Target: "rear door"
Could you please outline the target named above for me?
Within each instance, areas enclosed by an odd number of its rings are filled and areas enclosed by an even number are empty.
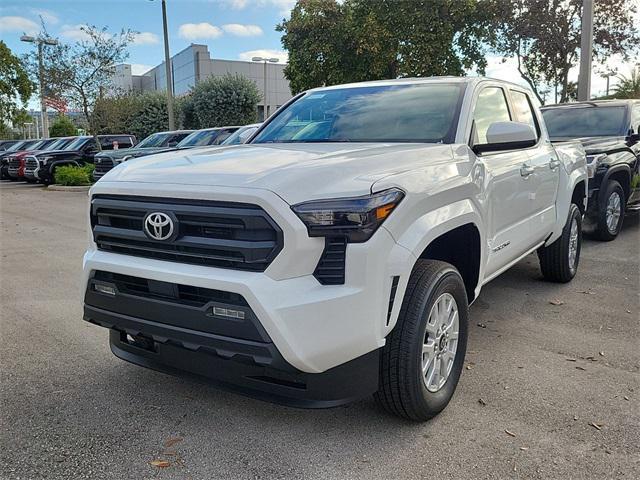
[[[529,124],[536,133],[538,141],[536,146],[523,150],[528,157],[527,165],[531,168],[532,174],[526,178],[527,182],[527,190],[529,197],[530,232],[532,241],[537,242],[544,240],[552,230],[556,221],[556,200],[559,183],[561,164],[551,143],[545,136],[543,140],[540,125],[540,119],[536,117],[530,96],[525,91],[510,89],[510,95],[512,107],[516,121]]]
[[[487,177],[487,200],[488,204],[487,235],[489,252],[485,276],[488,278],[521,256],[530,247],[529,224],[529,186],[528,179],[522,175],[522,169],[527,160],[527,155],[521,150],[485,152],[478,157],[485,166]],[[486,135],[490,123],[515,120],[509,108],[505,90],[498,86],[486,86],[481,89],[477,95],[473,109],[473,123],[472,144],[487,144]]]

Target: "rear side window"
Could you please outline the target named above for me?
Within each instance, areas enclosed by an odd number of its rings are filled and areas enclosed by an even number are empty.
[[[631,126],[633,129],[634,133],[640,133],[640,102],[634,102],[632,106],[631,121]]]
[[[490,125],[495,122],[510,121],[511,119],[503,89],[498,87],[489,87],[482,90],[479,95],[476,104],[474,114],[475,129],[474,144],[487,144],[486,134]]]
[[[169,138],[165,144],[168,145],[171,143],[178,143],[192,132],[185,132],[183,133],[178,133],[174,134]]]
[[[536,133],[536,137],[539,138],[539,130],[533,111],[530,100],[526,94],[518,91],[511,90],[511,96],[514,109],[514,113],[517,121],[523,123],[527,123]]]

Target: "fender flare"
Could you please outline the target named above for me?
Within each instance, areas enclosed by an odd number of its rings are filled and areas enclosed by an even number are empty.
[[[609,180],[612,174],[622,171],[628,174],[629,180],[629,186],[631,183],[632,175],[631,168],[628,164],[624,163],[618,163],[608,168],[600,184],[601,190],[606,184]],[[624,192],[628,194],[630,192]]]

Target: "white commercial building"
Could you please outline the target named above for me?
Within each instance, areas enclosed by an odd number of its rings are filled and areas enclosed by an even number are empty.
[[[255,82],[260,92],[264,95],[264,63],[217,59],[212,59],[206,45],[192,44],[171,58],[173,81],[173,92],[175,96],[180,96],[188,93],[195,84],[211,76],[222,76],[228,73],[235,74],[240,74]],[[164,62],[141,75],[133,75],[131,65],[127,64],[117,65],[115,74],[113,79],[114,87],[124,90],[145,91],[166,91],[166,71]],[[267,81],[266,97],[268,108],[268,115],[272,114],[276,109],[292,97],[288,81],[284,76],[284,64],[266,63]],[[263,118],[263,101],[258,106],[258,117]]]

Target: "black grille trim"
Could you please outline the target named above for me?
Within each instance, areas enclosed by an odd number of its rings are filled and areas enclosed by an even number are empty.
[[[393,277],[392,278],[392,283],[389,302],[387,320],[387,325],[388,327],[390,321],[396,295],[398,285],[400,276],[395,276]]]
[[[94,240],[100,250],[148,258],[192,264],[258,272],[264,271],[283,248],[283,232],[261,207],[251,204],[196,200],[106,195],[97,195],[92,198],[91,219]],[[173,214],[178,221],[178,234],[173,241],[155,241],[147,237],[143,230],[143,221],[146,215],[154,210]]]
[[[325,246],[321,257],[314,272],[314,277],[323,285],[341,285],[345,283],[345,268],[347,240],[345,237],[327,237],[325,240]]]

